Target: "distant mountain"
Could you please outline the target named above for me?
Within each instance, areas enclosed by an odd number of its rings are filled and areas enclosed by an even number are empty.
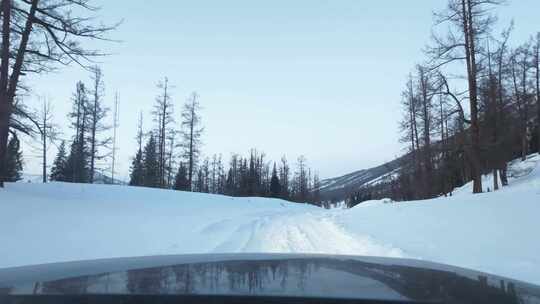
[[[341,176],[322,180],[319,189],[321,196],[324,200],[328,200],[341,201],[347,198],[350,194],[363,186],[376,184],[382,181],[387,177],[390,177],[397,173],[397,172],[404,157],[402,157],[372,168],[360,170]]]
[[[94,175],[94,183],[97,184],[109,184],[126,185],[128,184],[126,181],[115,178],[114,177],[114,183],[111,177],[111,176],[104,174],[98,171],[96,171]]]

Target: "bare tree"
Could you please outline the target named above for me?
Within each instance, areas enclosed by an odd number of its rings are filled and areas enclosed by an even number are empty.
[[[188,170],[188,178],[191,192],[193,185],[193,177],[194,171],[197,165],[198,159],[200,153],[201,137],[203,130],[201,123],[201,118],[199,112],[201,108],[198,99],[198,94],[194,91],[184,105],[181,116],[182,118],[182,139],[183,157],[187,160]]]
[[[0,57],[0,187],[3,187],[3,172],[5,168],[6,152],[10,121],[13,115],[17,115],[14,105],[16,95],[21,86],[20,82],[21,76],[31,73],[40,73],[50,71],[58,65],[67,65],[74,62],[84,66],[83,61],[104,54],[96,50],[86,49],[81,45],[81,41],[93,39],[105,39],[104,35],[117,26],[92,25],[94,18],[88,15],[99,10],[90,4],[89,0],[27,0],[7,1],[1,1],[2,31],[2,39]]]
[[[116,159],[116,155],[117,147],[116,146],[117,130],[119,126],[119,105],[120,101],[119,98],[119,94],[117,91],[115,94],[114,106],[113,115],[113,128],[112,149],[112,155],[111,176],[111,183],[115,184],[115,173]]]
[[[47,171],[48,165],[47,154],[52,143],[53,145],[59,134],[58,126],[53,123],[53,108],[50,101],[48,99],[40,97],[41,105],[40,109],[35,110],[35,125],[39,134],[39,146],[33,146],[31,142],[30,145],[34,151],[38,153],[41,159],[42,169],[42,182],[45,183],[48,181],[48,176]]]
[[[505,105],[505,98],[503,80],[505,77],[505,59],[508,47],[508,41],[514,25],[512,23],[502,34],[502,39],[499,43],[498,49],[496,53],[497,71],[497,119],[500,123],[497,125],[502,125],[502,122],[505,121],[506,116]],[[505,159],[505,155],[500,155],[503,153],[499,153],[498,162],[497,166],[499,170],[502,187],[508,185],[507,170],[507,163]],[[508,147],[504,147],[503,141],[503,137],[498,134],[495,137],[498,147],[508,149]]]
[[[427,50],[432,58],[432,68],[438,68],[456,61],[466,61],[466,75],[468,87],[468,96],[470,107],[470,148],[466,148],[471,164],[471,173],[473,181],[473,194],[482,192],[481,166],[480,155],[480,136],[478,106],[478,67],[477,62],[483,50],[478,42],[488,36],[495,18],[490,14],[489,6],[500,5],[504,0],[449,0],[446,10],[436,14],[437,24],[449,23],[454,26],[454,30],[449,30],[445,38],[433,34],[434,46]]]
[[[433,163],[431,137],[432,130],[434,121],[432,112],[433,104],[432,99],[436,92],[432,77],[424,66],[419,65],[416,67],[417,72],[419,107],[420,107],[419,116],[421,122],[422,140],[422,147],[421,151],[422,159],[422,168],[423,172],[422,176],[424,183],[423,195],[426,197],[431,197],[433,189],[432,185],[433,179]]]
[[[166,151],[165,159],[166,165],[164,169],[166,173],[166,181],[165,185],[168,187],[172,187],[174,183],[174,167],[176,166],[175,157],[175,149],[176,143],[177,131],[171,129],[168,133],[167,137],[168,145],[168,151]]]
[[[540,154],[540,31],[536,36],[534,50],[534,59],[535,81],[536,104],[537,115],[537,149]]]
[[[56,132],[54,127],[52,124],[53,115],[52,117],[52,107],[49,101],[43,100],[42,111],[40,114],[41,128],[42,156],[42,172],[43,178],[42,176],[43,183],[47,183],[47,160],[48,142],[56,138]]]
[[[530,71],[533,67],[530,61],[530,44],[526,43],[513,52],[510,59],[510,63],[511,75],[514,93],[514,100],[518,111],[521,146],[521,159],[525,160],[528,153],[528,125],[531,99],[532,95],[529,90],[529,86],[530,82],[529,77]]]
[[[93,184],[96,167],[96,161],[101,160],[109,156],[108,152],[104,154],[99,153],[99,148],[104,148],[109,149],[112,139],[108,136],[104,138],[100,138],[100,134],[110,129],[110,126],[104,124],[104,120],[109,110],[110,109],[103,105],[104,88],[103,75],[101,70],[97,65],[92,68],[92,82],[93,87],[91,104],[89,106],[89,118],[90,122],[89,127],[89,139],[88,139],[90,147],[89,155],[90,159],[90,171],[89,182]]]
[[[173,105],[171,102],[171,96],[169,90],[169,84],[168,79],[166,76],[163,81],[160,81],[156,86],[162,91],[157,97],[153,112],[154,119],[158,126],[157,132],[158,150],[158,157],[160,181],[160,186],[164,187],[166,182],[167,152],[167,141],[174,137],[169,134],[173,131],[170,125],[174,124],[173,111]]]

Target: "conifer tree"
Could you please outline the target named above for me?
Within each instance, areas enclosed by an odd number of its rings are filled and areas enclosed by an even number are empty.
[[[65,147],[65,143],[63,140],[59,147],[57,155],[55,159],[52,167],[50,176],[50,180],[55,181],[60,181],[64,182],[67,181],[66,172],[67,159],[67,155]]]
[[[281,185],[279,180],[277,171],[276,166],[276,164],[274,163],[270,185],[270,193],[271,197],[277,198],[281,196]]]
[[[5,171],[6,175],[5,174],[4,180],[8,182],[14,182],[18,181],[22,179],[22,175],[21,173],[23,168],[22,153],[19,140],[16,135],[12,135],[8,143],[5,167]]]
[[[187,169],[183,162],[181,162],[176,175],[175,178],[174,188],[175,190],[188,191],[190,190],[188,177],[187,176]]]
[[[143,163],[143,153],[141,149],[138,149],[138,150],[132,162],[131,169],[129,186],[143,186],[144,184],[144,179],[145,175]]]
[[[83,141],[75,139],[71,146],[70,153],[67,159],[66,164],[65,177],[66,175],[66,181],[76,183],[84,183],[88,182],[89,178],[88,155],[88,150]]]
[[[86,88],[82,82],[78,82],[76,85],[76,90],[72,98],[73,103],[72,110],[69,116],[72,120],[71,125],[75,132],[71,146],[69,155],[66,162],[66,181],[72,182],[83,183],[88,182],[90,177],[89,160],[89,151],[87,139],[89,120],[89,109]]]
[[[145,175],[144,168],[143,142],[144,135],[143,128],[143,116],[140,112],[139,116],[137,128],[137,134],[135,138],[137,142],[137,146],[138,148],[135,156],[132,162],[130,176],[130,181],[129,185],[136,186],[144,186],[144,179]]]
[[[144,149],[143,163],[144,175],[144,186],[151,187],[160,187],[160,175],[158,158],[157,151],[157,146],[155,138],[153,134],[150,134],[148,141]]]

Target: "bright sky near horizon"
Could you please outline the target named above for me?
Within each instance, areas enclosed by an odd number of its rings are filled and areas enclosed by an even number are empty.
[[[98,13],[107,24],[123,19],[123,24],[109,36],[121,43],[87,42],[89,48],[99,48],[113,54],[100,60],[106,86],[106,104],[111,107],[116,90],[120,95],[119,175],[126,180],[136,144],[134,139],[139,110],[143,112],[146,130],[154,126],[150,113],[159,91],[155,84],[166,76],[174,87],[172,93],[178,122],[181,107],[190,92],[197,91],[200,96],[204,128],[204,154],[222,153],[227,162],[231,152],[247,154],[251,147],[266,152],[269,159],[279,160],[285,154],[292,164],[301,153],[306,156],[311,167],[319,171],[323,179],[378,165],[401,155],[403,146],[398,141],[398,122],[401,117],[400,101],[402,89],[409,71],[425,58],[421,50],[429,41],[433,20],[432,11],[444,8],[447,0],[380,1],[339,0],[255,1],[242,0],[158,1],[134,0],[110,1],[95,1],[103,9]],[[72,136],[65,117],[71,107],[70,98],[78,79],[89,83],[89,74],[75,65],[53,73],[24,80],[34,89],[26,104],[36,108],[38,96],[46,96],[54,106],[55,122],[60,125],[66,139]],[[514,42],[520,43],[539,30],[540,0],[509,0],[507,4],[497,10],[501,26],[508,25],[511,19],[515,20]],[[39,161],[26,146],[25,159],[29,173],[40,173]],[[50,150],[51,157],[55,155],[55,149]]]

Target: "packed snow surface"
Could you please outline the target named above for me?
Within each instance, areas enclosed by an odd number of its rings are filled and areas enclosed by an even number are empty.
[[[232,198],[224,196],[122,186],[53,183],[47,184],[25,183],[8,184],[6,188],[0,190],[0,268],[32,264],[98,258],[188,253],[277,252],[324,253],[416,258],[474,269],[540,284],[540,157],[536,154],[523,162],[515,161],[511,163],[509,172],[511,185],[499,191],[475,195],[470,194],[471,184],[455,191],[453,196],[415,202],[393,203],[387,200],[365,202],[351,209],[324,210],[310,205],[290,203],[282,200],[261,198]],[[491,187],[492,181],[486,176],[484,188]]]

